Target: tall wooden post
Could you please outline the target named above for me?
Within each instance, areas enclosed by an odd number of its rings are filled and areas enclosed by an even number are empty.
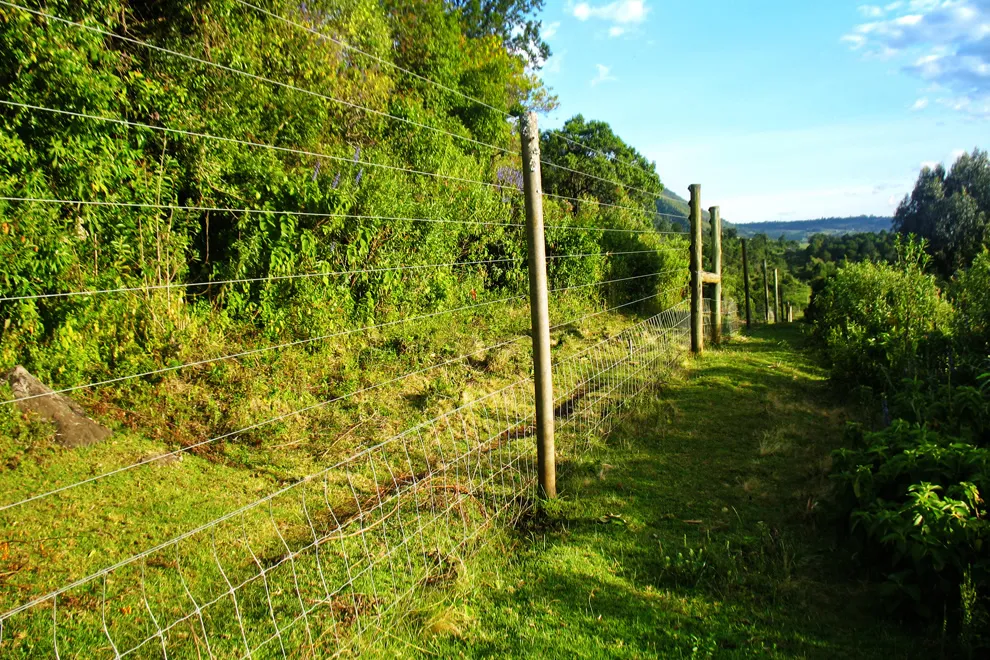
[[[542,184],[540,160],[540,139],[536,113],[530,112],[520,120],[525,201],[531,319],[533,347],[538,474],[539,483],[543,497],[556,498],[556,479],[553,402],[545,239],[542,200]]]
[[[781,319],[781,303],[779,291],[779,286],[778,271],[775,267],[774,272],[774,280],[775,320],[776,323],[782,322]]]
[[[691,344],[692,352],[700,355],[703,351],[704,342],[703,331],[703,291],[702,274],[703,268],[702,241],[701,184],[693,184],[689,187],[690,193],[691,256],[690,262],[691,276]]]
[[[713,205],[710,209],[710,220],[712,239],[712,266],[714,274],[719,278],[713,285],[712,322],[712,342],[718,345],[721,341],[723,319],[722,314],[722,286],[721,282],[722,268],[722,227],[719,207]]]
[[[744,283],[745,310],[746,324],[747,329],[751,329],[751,312],[750,289],[750,284],[747,251],[747,239],[741,239]]]
[[[763,276],[765,300],[765,322],[769,323],[771,319],[771,311],[769,290],[768,277],[768,267],[766,259],[764,257],[763,264]]]

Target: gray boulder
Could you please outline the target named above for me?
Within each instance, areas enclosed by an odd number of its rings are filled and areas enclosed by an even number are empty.
[[[106,439],[111,433],[108,429],[88,418],[80,406],[66,397],[56,394],[37,379],[21,366],[17,366],[5,376],[12,389],[14,397],[21,410],[35,413],[47,420],[54,422],[57,427],[56,438],[59,444],[67,448],[72,448],[88,446]]]

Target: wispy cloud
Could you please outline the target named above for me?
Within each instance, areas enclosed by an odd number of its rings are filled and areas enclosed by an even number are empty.
[[[910,0],[906,2],[894,2],[884,6],[867,5],[860,8],[861,14],[870,20],[855,26],[842,40],[852,48],[871,56],[902,57],[902,70],[944,91],[948,95],[935,99],[940,105],[972,116],[990,119],[990,0]]]
[[[927,97],[923,97],[916,100],[912,105],[910,109],[913,111],[920,111],[926,109],[929,105],[929,100]]]
[[[645,0],[617,0],[607,4],[598,5],[587,2],[581,2],[569,6],[570,13],[580,21],[599,20],[610,24],[607,34],[613,38],[621,36],[629,32],[630,28],[640,25],[645,21],[650,10]]]
[[[553,39],[556,35],[560,26],[560,22],[558,21],[547,24],[541,28],[541,35],[544,40],[549,40]]]
[[[591,86],[596,86],[602,83],[618,80],[617,78],[611,75],[611,68],[601,64],[596,64],[597,72],[597,76],[590,81]]]

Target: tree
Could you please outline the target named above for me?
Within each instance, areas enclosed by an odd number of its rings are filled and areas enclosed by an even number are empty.
[[[540,35],[541,22],[531,18],[543,9],[544,0],[447,0],[447,4],[458,13],[466,35],[471,38],[479,38],[490,35],[499,37],[508,51],[523,54],[532,68],[540,68],[551,53],[549,46]]]
[[[986,151],[975,150],[970,154],[963,154],[948,173],[942,165],[922,170],[912,193],[901,202],[894,219],[894,229],[903,234],[914,234],[927,241],[937,269],[946,278],[957,270],[968,266],[987,244],[990,237],[990,162]]]
[[[560,167],[548,166],[543,169],[543,183],[547,192],[577,199],[588,195],[606,204],[641,207],[652,214],[656,207],[656,201],[663,191],[663,186],[653,164],[615,134],[607,123],[602,121],[586,121],[582,115],[576,115],[565,123],[562,129],[543,131],[541,137],[541,150],[544,160]]]

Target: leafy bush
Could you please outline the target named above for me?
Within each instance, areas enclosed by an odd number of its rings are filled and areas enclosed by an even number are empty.
[[[952,291],[957,312],[954,325],[954,332],[962,355],[971,356],[978,369],[982,369],[990,358],[990,252],[985,250],[975,258],[970,268],[959,275]]]
[[[942,331],[948,328],[952,309],[943,299],[934,277],[924,273],[927,260],[923,244],[910,241],[898,245],[900,257],[896,265],[867,262],[848,265],[840,269],[835,277],[827,282],[815,301],[815,334],[822,342],[836,378],[858,385],[867,385],[884,390],[893,389],[904,378],[922,373],[936,346]]]
[[[990,594],[990,529],[984,497],[990,490],[990,449],[978,447],[918,425],[898,421],[882,432],[864,433],[856,428],[850,435],[850,448],[835,451],[833,477],[838,487],[836,494],[839,514],[848,521],[862,561],[885,575],[892,602],[896,607],[909,607],[920,616],[939,619],[949,613],[957,624],[974,615],[974,608],[983,607]]]

